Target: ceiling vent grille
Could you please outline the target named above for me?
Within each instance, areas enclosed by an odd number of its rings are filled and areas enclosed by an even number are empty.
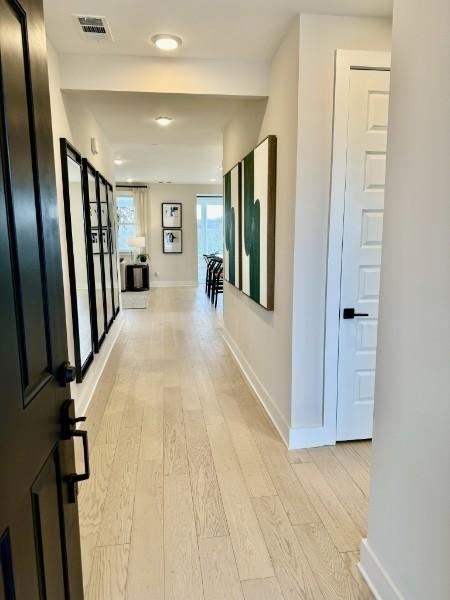
[[[73,15],[79,26],[84,37],[91,40],[104,41],[112,41],[112,34],[108,23],[105,17],[101,16]]]

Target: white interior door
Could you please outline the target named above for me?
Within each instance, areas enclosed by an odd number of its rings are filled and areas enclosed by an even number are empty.
[[[382,241],[389,90],[389,71],[353,69],[350,76],[344,228],[342,254],[338,379],[337,440],[364,439],[372,437],[379,293]]]

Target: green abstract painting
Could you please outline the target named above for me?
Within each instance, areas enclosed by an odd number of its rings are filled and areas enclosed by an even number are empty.
[[[276,165],[276,164],[276,136],[269,136],[242,160],[242,224],[241,228],[242,248],[241,275],[241,288],[243,292],[260,305],[269,310],[273,310],[274,306],[275,228]]]
[[[241,165],[239,164],[224,175],[224,274],[225,280],[236,287],[240,288],[240,261],[241,257],[240,248],[240,226],[241,208],[240,193]]]

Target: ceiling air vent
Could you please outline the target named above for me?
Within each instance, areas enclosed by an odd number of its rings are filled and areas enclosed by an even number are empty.
[[[73,15],[81,29],[81,30],[84,37],[88,39],[100,41],[105,41],[107,40],[112,41],[111,31],[108,23],[105,17],[99,16],[93,16]]]

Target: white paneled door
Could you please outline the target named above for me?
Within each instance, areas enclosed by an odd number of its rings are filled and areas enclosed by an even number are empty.
[[[337,440],[363,439],[372,437],[379,293],[382,243],[386,153],[389,93],[389,71],[354,69],[350,76],[344,230],[343,234],[339,344],[337,431]]]

